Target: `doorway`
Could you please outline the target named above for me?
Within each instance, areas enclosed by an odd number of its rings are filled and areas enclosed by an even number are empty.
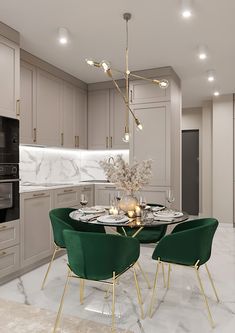
[[[182,133],[182,207],[184,211],[191,215],[198,215],[199,211],[199,130],[183,130]]]

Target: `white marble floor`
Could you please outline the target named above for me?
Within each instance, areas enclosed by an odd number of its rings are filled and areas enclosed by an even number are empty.
[[[163,287],[162,277],[160,273],[158,295],[152,320],[147,316],[144,320],[140,319],[136,293],[131,272],[127,272],[123,277],[117,290],[116,317],[118,328],[129,329],[137,333],[179,333],[183,332],[204,333],[212,332],[217,333],[231,333],[235,331],[235,229],[227,225],[220,225],[216,233],[213,246],[212,257],[208,264],[214,279],[221,301],[217,304],[207,277],[205,268],[201,268],[201,274],[216,325],[214,331],[210,328],[203,300],[200,295],[195,274],[193,270],[181,267],[173,267],[170,288],[168,292]],[[41,283],[47,266],[41,267],[23,276],[0,287],[0,298],[36,305],[56,312],[64,285],[66,273],[66,257],[64,256],[56,260],[49,275],[47,284],[44,290],[40,290]],[[111,297],[104,299],[105,286],[89,282],[86,283],[84,305],[79,304],[79,284],[78,280],[72,280],[65,301],[63,313],[69,314],[107,324],[111,324]],[[142,247],[140,261],[143,267],[148,274],[150,280],[153,281],[155,269],[155,264],[151,259],[153,248],[149,247]],[[146,314],[149,304],[151,291],[147,289],[145,282],[139,273],[139,279],[144,301],[144,309]]]

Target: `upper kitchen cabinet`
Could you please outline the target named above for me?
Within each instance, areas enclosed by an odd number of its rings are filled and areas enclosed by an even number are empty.
[[[35,67],[25,62],[21,61],[20,74],[20,92],[21,96],[20,101],[21,101],[20,118],[20,142],[26,144],[31,144],[36,143],[36,71]]]
[[[20,96],[19,87],[20,83],[19,82],[20,77],[19,74],[19,63],[20,59],[19,52],[19,45],[15,43],[4,37],[0,36],[0,115],[15,118],[19,116],[20,109],[19,100]]]
[[[75,97],[75,87],[72,85],[64,81],[63,84],[63,94],[62,99],[63,107],[61,117],[62,117],[61,124],[62,122],[61,131],[61,146],[68,148],[74,148],[76,143],[75,138],[75,114],[76,110]]]
[[[108,149],[110,144],[109,131],[109,89],[104,90],[97,90],[88,92],[88,149]]]
[[[75,147],[78,148],[83,149],[87,149],[87,91],[83,90],[79,88],[76,88],[75,93],[75,139],[74,137]]]
[[[125,123],[125,105],[119,93],[115,89],[109,89],[98,90],[92,90],[88,92],[88,149],[128,149],[128,144],[124,143],[122,139],[124,133]]]
[[[45,71],[39,70],[37,72],[37,96],[36,100],[37,110],[37,144],[43,145],[56,146],[61,146],[63,143],[63,137],[61,129],[61,123],[62,101],[63,87],[61,79],[58,78]]]

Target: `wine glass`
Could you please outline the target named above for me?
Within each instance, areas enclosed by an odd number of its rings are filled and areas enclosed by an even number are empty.
[[[145,209],[146,205],[147,205],[146,200],[146,198],[142,196],[140,196],[139,201],[139,206],[142,210]]]
[[[167,192],[166,199],[169,204],[169,210],[171,210],[171,206],[172,204],[175,200],[174,193],[172,189],[168,189]]]
[[[121,196],[120,191],[117,191],[115,197],[117,201],[117,203],[121,200]]]
[[[80,199],[80,203],[82,207],[85,207],[87,205],[88,201],[87,196],[83,193],[82,192]]]

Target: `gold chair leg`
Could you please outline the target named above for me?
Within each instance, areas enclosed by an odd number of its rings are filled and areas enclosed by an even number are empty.
[[[41,288],[41,290],[43,290],[47,279],[47,277],[51,268],[52,263],[54,259],[56,252],[58,251],[58,247],[56,246],[55,246],[53,254],[51,260],[49,264],[44,278],[43,281]]]
[[[146,274],[142,268],[138,260],[136,263],[140,270],[147,284],[149,289],[151,289],[151,286],[148,278]]]
[[[170,282],[170,278],[171,266],[172,265],[168,264],[168,271],[167,284],[167,291],[169,288]]]
[[[70,277],[70,269],[68,269],[68,272],[66,281],[64,289],[61,300],[59,308],[56,319],[55,325],[53,331],[53,333],[56,333],[56,331],[58,327],[61,314],[64,301],[65,294],[68,286],[68,282]]]
[[[85,283],[84,279],[80,279],[80,304],[83,304],[84,294],[84,283]]]
[[[149,310],[149,316],[152,317],[152,311],[154,300],[154,296],[157,283],[159,269],[160,259],[159,257],[157,264],[156,273],[154,281],[153,291],[150,305]]]
[[[207,298],[205,293],[204,290],[200,276],[199,271],[199,267],[195,266],[194,268],[196,272],[197,277],[199,284],[202,295],[204,298],[205,303],[207,310],[210,323],[212,328],[214,328],[214,323],[210,310]]]
[[[214,293],[216,297],[218,303],[220,301],[215,287],[212,277],[208,268],[207,264],[205,264],[206,269],[211,283]]]
[[[134,276],[136,288],[138,300],[140,308],[141,314],[141,318],[144,319],[143,307],[142,305],[143,303],[141,294],[141,290],[140,290],[138,282],[135,268],[133,267]]]
[[[115,280],[115,272],[113,272],[112,288],[112,332],[115,332],[115,285],[116,281]]]
[[[163,280],[164,288],[166,288],[166,284],[165,273],[164,264],[162,261],[161,266],[162,266]]]

